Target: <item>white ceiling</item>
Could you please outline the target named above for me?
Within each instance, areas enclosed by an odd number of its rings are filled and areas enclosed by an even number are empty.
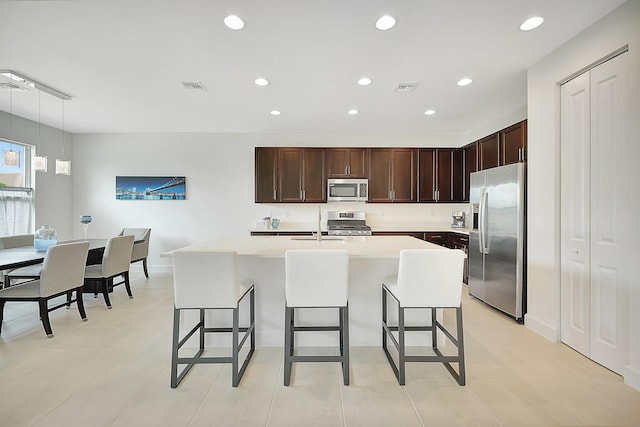
[[[526,69],[624,2],[620,0],[285,0],[193,0],[171,1],[135,0],[98,0],[90,1],[0,1],[0,68],[18,71],[73,96],[64,106],[64,129],[73,132],[385,132],[463,134],[526,105]],[[39,106],[42,122],[61,128],[63,103],[51,95],[1,90],[0,109],[37,120]],[[521,21],[537,14],[546,19],[540,28],[526,33],[519,30]],[[386,32],[375,29],[374,22],[383,14],[395,15],[398,25]],[[234,32],[223,25],[223,17],[232,13],[243,17],[246,27]],[[403,82],[420,83],[413,93],[396,93],[394,87]],[[208,91],[184,90],[182,81],[201,82]],[[259,76],[269,78],[271,85],[259,88],[252,82]],[[368,75],[374,82],[368,87],[357,86],[358,78]],[[460,88],[455,83],[462,77],[473,77],[472,85]],[[273,108],[283,112],[278,118],[268,114]],[[356,117],[346,114],[353,107],[361,112]],[[438,112],[431,117],[423,114],[430,107]]]

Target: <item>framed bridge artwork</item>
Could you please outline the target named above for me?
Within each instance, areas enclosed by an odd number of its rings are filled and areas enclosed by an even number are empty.
[[[186,180],[184,176],[173,177],[171,176],[116,176],[116,200],[185,200],[186,196]]]

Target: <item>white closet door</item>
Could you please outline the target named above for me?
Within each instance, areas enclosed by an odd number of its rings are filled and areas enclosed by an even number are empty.
[[[591,260],[590,264],[591,280],[591,328],[590,357],[595,361],[621,374],[628,358],[628,303],[626,278],[621,260],[625,259],[621,243],[621,228],[627,215],[623,219],[621,205],[622,199],[635,196],[621,194],[619,178],[624,167],[621,158],[621,145],[625,143],[626,110],[625,105],[624,62],[627,55],[620,55],[591,70],[591,199]]]
[[[621,153],[623,144],[628,143],[626,135],[628,117],[627,86],[624,80],[626,55],[622,54],[563,84],[561,91],[561,341],[615,372],[622,373],[628,358],[628,284],[635,279],[630,268],[623,261],[627,251],[635,250],[629,243],[621,244],[621,227],[629,213],[624,203],[633,195],[621,195],[621,178],[625,167]]]
[[[585,73],[562,85],[561,94],[561,234],[561,341],[589,357],[590,327],[589,229],[590,225],[590,80],[589,73]]]

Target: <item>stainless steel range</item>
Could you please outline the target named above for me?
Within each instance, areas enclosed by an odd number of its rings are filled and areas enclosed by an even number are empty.
[[[365,220],[365,211],[328,211],[327,220],[327,225],[328,235],[343,236],[372,236],[371,227],[367,226]]]

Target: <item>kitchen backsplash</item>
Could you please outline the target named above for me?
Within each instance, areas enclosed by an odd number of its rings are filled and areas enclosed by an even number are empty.
[[[259,211],[259,217],[256,217],[256,222],[260,222],[263,217],[269,216],[280,219],[281,224],[290,223],[317,223],[318,206],[320,206],[324,222],[326,222],[326,212],[337,210],[365,210],[367,224],[372,226],[388,224],[409,223],[429,223],[450,224],[452,219],[451,215],[453,211],[463,211],[469,218],[469,203],[429,204],[380,204],[358,203],[324,203],[322,204],[255,204]]]

